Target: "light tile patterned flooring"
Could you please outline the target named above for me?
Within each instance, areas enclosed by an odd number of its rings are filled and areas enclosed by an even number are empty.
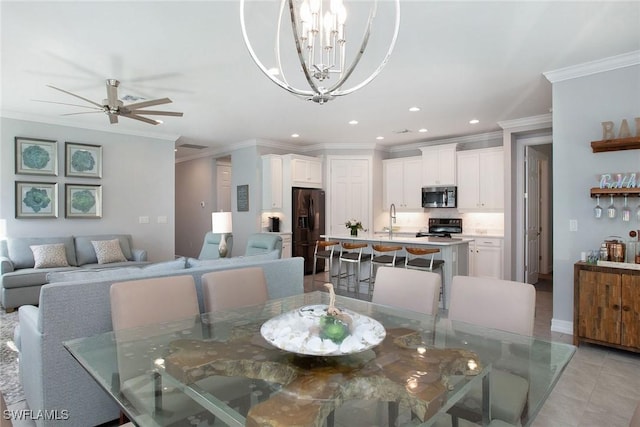
[[[640,354],[593,345],[581,344],[535,420],[531,427],[628,427],[630,419],[636,406],[640,400]],[[535,337],[572,344],[573,336],[550,331],[552,315],[552,292],[538,290],[536,298],[536,315],[534,329]],[[311,282],[312,276],[305,276],[305,292],[313,289]],[[369,291],[364,282],[360,288],[360,296],[364,297]],[[321,288],[322,282],[318,281],[315,288]],[[343,287],[337,293],[344,294]],[[328,278],[325,272],[323,278]],[[349,296],[356,296],[350,292]]]
[[[640,354],[585,344],[581,344],[534,422],[532,427],[627,427],[636,405],[640,399]],[[552,315],[552,293],[547,291],[537,291],[536,316],[534,334],[539,337],[552,340],[571,343],[573,336],[551,332],[550,327]],[[312,276],[305,276],[305,291],[313,291]],[[34,427],[32,422],[14,422],[14,427]],[[8,408],[10,409],[24,409],[26,405],[22,402]],[[324,272],[322,281],[315,282],[319,289],[327,276]],[[367,286],[361,286],[361,295],[367,295]]]

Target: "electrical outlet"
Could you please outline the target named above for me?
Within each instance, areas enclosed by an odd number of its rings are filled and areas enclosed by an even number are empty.
[[[579,231],[578,230],[578,223],[576,219],[571,219],[569,222],[569,230],[573,232]]]

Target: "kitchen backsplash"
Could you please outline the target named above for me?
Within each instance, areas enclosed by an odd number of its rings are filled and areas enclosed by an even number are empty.
[[[393,225],[395,231],[412,233],[420,231],[427,231],[428,227],[428,221],[430,217],[447,218],[463,218],[463,234],[472,235],[493,235],[500,236],[504,235],[504,215],[501,213],[460,213],[455,209],[438,209],[437,212],[397,212],[396,221]],[[388,227],[389,223],[388,211],[376,218],[376,224],[380,224],[375,231],[383,231],[383,227]]]

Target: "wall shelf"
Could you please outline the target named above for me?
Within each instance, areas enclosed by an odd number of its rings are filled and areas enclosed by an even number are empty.
[[[611,196],[609,195],[618,196],[622,196],[627,195],[631,196],[636,195],[640,195],[640,188],[604,188],[594,187],[596,188],[591,188],[590,193],[591,197],[600,196]]]
[[[593,153],[626,150],[636,149],[640,149],[640,136],[636,136],[634,137],[622,138],[605,140],[597,141],[592,141],[591,145]]]

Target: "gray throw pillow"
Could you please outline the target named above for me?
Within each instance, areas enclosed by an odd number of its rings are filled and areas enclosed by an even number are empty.
[[[34,268],[42,268],[65,267],[69,266],[66,256],[65,244],[61,243],[54,244],[34,245],[30,246],[33,253],[34,261]]]
[[[98,263],[99,264],[104,264],[118,262],[126,262],[127,260],[123,253],[118,239],[111,240],[105,240],[91,241],[95,251]]]

